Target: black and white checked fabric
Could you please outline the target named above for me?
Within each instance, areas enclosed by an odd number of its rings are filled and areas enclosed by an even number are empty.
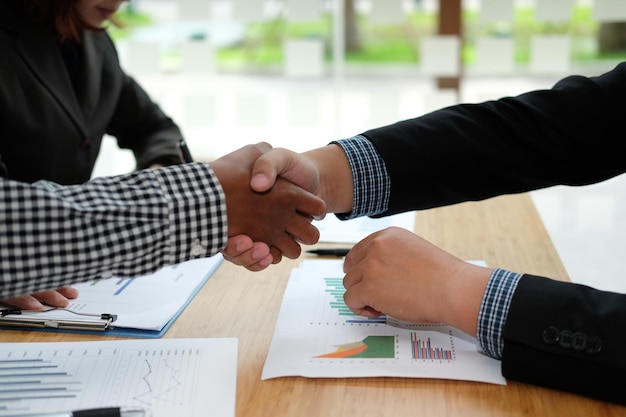
[[[61,186],[44,180],[30,185],[0,178],[0,299],[63,286],[82,281],[113,276],[136,276],[153,272],[164,266],[200,256],[210,256],[223,249],[227,240],[226,202],[223,190],[208,164],[194,163],[93,180],[83,185]]]

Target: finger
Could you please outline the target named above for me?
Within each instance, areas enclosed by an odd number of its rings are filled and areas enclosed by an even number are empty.
[[[319,215],[313,216],[314,220],[320,221],[324,219],[327,213],[325,211],[323,214]]]
[[[277,235],[272,243],[282,254],[284,256],[291,259],[296,259],[300,256],[301,252],[301,248],[298,242],[294,238],[294,237],[287,232]]]
[[[326,214],[326,203],[320,198],[311,193],[304,190],[305,189],[298,188],[297,190],[296,210],[301,213],[308,215],[313,218],[318,219],[322,219]]]
[[[49,290],[32,294],[35,299],[39,300],[43,304],[55,307],[66,307],[69,303],[69,299],[61,293],[55,290]]]
[[[364,300],[366,300],[360,293],[360,289],[358,285],[348,290],[347,288],[344,294],[344,302],[349,309],[354,313],[362,316],[369,317],[377,317],[384,314],[371,306]]]
[[[255,242],[253,246],[250,250],[243,253],[236,259],[230,261],[238,265],[242,266],[251,271],[255,272],[260,271],[265,269],[273,263],[273,258],[267,245],[262,242]]]
[[[272,256],[273,260],[272,261],[273,264],[278,264],[282,259],[282,254],[278,248],[274,246],[271,246],[270,248],[270,252]]]
[[[253,272],[257,272],[266,269],[266,268],[274,263],[274,259],[270,253],[266,257],[259,261],[255,263],[248,265],[245,266],[245,268]]]
[[[356,266],[360,264],[355,264],[348,269],[344,267],[345,273],[343,280],[343,284],[346,291],[350,290],[354,286],[361,282],[363,274],[358,266]],[[344,263],[346,262],[348,257],[354,251],[353,247],[348,254],[344,259]]]
[[[8,299],[2,300],[2,303],[19,309],[26,310],[44,310],[44,305],[31,295],[25,295],[23,296],[13,297]]]
[[[374,318],[382,315],[384,314],[368,306],[366,306],[358,310],[355,310],[351,309],[352,312],[358,315],[360,315],[366,317]]]
[[[228,261],[236,265],[245,267],[246,269],[259,270],[268,266],[272,263],[272,257],[266,244],[262,242],[258,242],[258,246],[248,251],[242,253],[235,257],[231,257],[224,255],[224,258]]]
[[[253,242],[252,239],[245,235],[240,235],[229,238],[227,246],[222,253],[225,259],[237,265],[243,266],[252,271],[259,271],[272,264],[273,259],[268,245],[263,242]]]
[[[251,249],[253,245],[252,239],[246,235],[237,235],[228,238],[227,245],[225,249],[222,252],[225,258],[225,259],[237,264],[234,260],[243,253]]]
[[[319,239],[320,235],[318,228],[311,224],[311,218],[303,216],[297,216],[288,226],[287,233],[293,237],[297,241],[305,244],[310,245],[317,243]]]
[[[272,257],[269,246],[263,242],[254,242],[252,246],[248,251],[241,253],[238,259],[238,264],[244,266],[250,270],[257,271],[263,269],[272,264]]]
[[[79,294],[78,290],[72,287],[66,286],[68,287],[63,287],[58,289],[57,291],[66,298],[68,299],[72,299],[76,298]]]

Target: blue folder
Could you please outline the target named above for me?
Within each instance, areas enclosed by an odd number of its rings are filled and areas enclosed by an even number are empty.
[[[104,336],[113,336],[143,338],[158,338],[162,337],[206,283],[223,261],[222,255],[216,255],[216,262],[212,263],[210,268],[206,270],[198,284],[189,295],[185,302],[164,326],[158,330],[147,330],[128,327],[115,327],[115,321],[108,323],[104,321],[98,323],[102,329],[100,330],[93,329],[95,322],[91,324],[86,324],[87,327],[78,329],[68,328],[47,327],[67,321],[60,321],[45,319],[39,319],[38,322],[47,321],[47,326],[37,323],[33,323],[31,319],[20,318],[19,310],[12,309],[8,307],[0,310],[4,314],[0,318],[0,330],[23,330],[49,332],[57,332],[87,334],[92,334]],[[19,314],[11,314],[12,311]],[[114,315],[116,312],[109,312]]]

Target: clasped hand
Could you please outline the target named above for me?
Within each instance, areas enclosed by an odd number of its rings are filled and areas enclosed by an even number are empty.
[[[252,189],[250,185],[253,164],[262,154],[272,149],[268,143],[260,143],[255,145],[248,145],[217,160],[210,164],[226,193],[229,243],[223,253],[226,259],[252,270],[260,270],[272,263],[278,263],[283,256],[294,259],[301,255],[300,243],[312,244],[319,240],[319,231],[311,223],[314,217],[320,217],[325,214],[326,208],[324,201],[301,187],[282,178],[278,178],[271,188],[259,192]]]

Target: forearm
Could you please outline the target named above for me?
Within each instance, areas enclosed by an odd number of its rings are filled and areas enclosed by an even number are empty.
[[[353,181],[351,168],[345,153],[341,147],[336,144],[330,144],[330,145],[302,153],[307,158],[317,167],[320,173],[320,196],[326,203],[328,213],[346,213],[352,211],[353,203]]]
[[[440,289],[443,292],[437,297],[441,302],[442,309],[441,316],[447,324],[459,329],[472,336],[477,336],[482,303],[486,293],[487,286],[493,271],[494,270],[466,262],[455,271],[451,272],[447,281],[441,280],[447,285],[442,285]]]
[[[5,180],[0,181],[0,212],[5,221],[0,224],[0,299],[112,275],[131,276],[146,274],[167,265],[183,261],[193,257],[213,255],[223,248],[226,242],[226,212],[223,192],[210,167],[205,164],[189,164],[163,169],[141,171],[135,174],[108,178],[99,178],[83,185],[63,187],[49,182],[40,182],[33,185]]]

